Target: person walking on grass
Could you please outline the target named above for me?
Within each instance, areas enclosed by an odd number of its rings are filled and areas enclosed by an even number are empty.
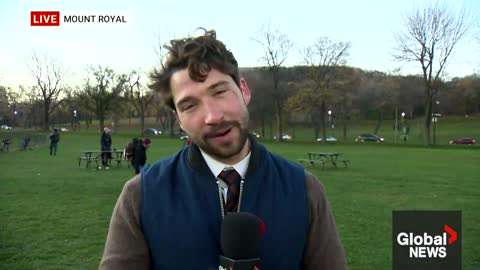
[[[143,141],[138,142],[135,151],[133,158],[134,158],[134,164],[135,174],[139,174],[142,169],[145,165],[147,160],[146,149],[150,146],[151,140],[147,137],[143,139]]]
[[[49,148],[50,152],[50,156],[56,156],[57,150],[57,146],[60,139],[60,135],[57,128],[55,128],[51,134],[49,136],[50,143]]]

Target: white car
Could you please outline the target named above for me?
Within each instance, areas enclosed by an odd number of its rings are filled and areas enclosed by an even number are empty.
[[[336,138],[332,136],[327,136],[326,141],[327,142],[337,142],[337,138]],[[319,142],[323,141],[323,138],[317,138],[317,142]]]
[[[292,140],[293,138],[291,135],[287,134],[282,134],[282,140]],[[276,136],[274,136],[274,139],[276,139]]]
[[[13,128],[11,127],[6,125],[2,125],[1,124],[0,129],[10,130]]]

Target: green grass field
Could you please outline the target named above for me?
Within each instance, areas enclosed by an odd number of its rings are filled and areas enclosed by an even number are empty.
[[[278,143],[266,140],[265,145],[272,151],[294,161],[309,151],[339,151],[352,162],[349,168],[334,169],[327,166],[325,170],[307,167],[325,186],[333,209],[337,225],[346,253],[350,269],[391,269],[391,221],[392,210],[420,209],[441,210],[462,210],[463,220],[463,269],[480,269],[480,231],[478,227],[480,216],[478,209],[480,205],[480,147],[457,147],[443,146],[428,148],[419,145],[367,144],[335,144],[321,145],[317,143],[300,142]],[[96,131],[79,133],[64,133],[58,147],[58,156],[50,158],[46,144],[29,151],[16,151],[0,154],[0,269],[96,269],[102,254],[109,221],[113,207],[125,181],[133,176],[133,171],[125,167],[99,171],[78,167],[77,158],[82,150],[99,148],[99,137]],[[181,140],[162,137],[155,137],[148,154],[150,163],[173,153],[182,147]],[[114,147],[122,149],[132,135],[113,134]],[[468,130],[475,125],[468,122]]]

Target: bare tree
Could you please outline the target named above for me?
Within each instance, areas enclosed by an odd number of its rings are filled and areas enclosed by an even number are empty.
[[[269,71],[263,67],[261,68],[247,68],[241,69],[242,76],[248,81],[252,97],[252,100],[249,105],[250,117],[250,128],[260,129],[261,136],[266,137],[266,123],[272,123],[273,118],[271,116],[275,114],[274,105],[271,98],[273,93],[271,85],[271,81],[267,77]],[[273,134],[272,130],[270,129],[270,134]],[[254,130],[258,133],[260,131]],[[269,125],[270,128],[273,127]]]
[[[175,112],[163,104],[163,97],[159,95],[154,95],[153,101],[154,105],[153,107],[155,112],[156,122],[160,122],[160,124],[164,130],[169,129],[170,136],[173,137],[174,135],[174,128],[176,121]],[[167,40],[175,38],[175,32],[170,30],[164,29],[162,32],[159,28],[154,35],[155,41],[153,48],[158,60],[157,66],[163,66],[165,56],[167,52],[165,50],[165,45]]]
[[[276,130],[276,140],[282,140],[282,112],[286,98],[286,94],[281,91],[279,87],[281,68],[287,58],[289,52],[294,44],[288,37],[286,34],[282,34],[277,27],[273,29],[269,20],[261,26],[253,40],[262,46],[264,52],[261,61],[267,64],[269,70],[272,75],[273,89],[273,98],[275,106]]]
[[[153,95],[149,89],[145,86],[140,83],[141,76],[140,72],[132,71],[129,76],[127,82],[128,83],[127,88],[126,96],[129,101],[133,106],[138,114],[140,122],[141,134],[143,137],[143,132],[145,128],[145,115],[147,111],[148,107],[151,103],[153,99]]]
[[[439,0],[435,2],[428,2],[423,8],[415,9],[404,16],[404,30],[394,33],[397,46],[394,56],[398,61],[417,62],[421,65],[424,84],[425,98],[424,145],[430,145],[430,128],[432,120],[432,106],[438,96],[439,85],[444,74],[446,64],[454,48],[462,38],[466,36],[472,28],[474,21],[473,17],[463,8],[457,12]]]
[[[173,137],[175,135],[174,133],[174,129],[176,122],[175,112],[170,108],[162,102],[160,95],[154,95],[153,98],[153,102],[152,106],[153,112],[155,116],[155,123],[158,124],[163,132],[169,131],[169,135]]]
[[[297,102],[297,106],[301,106],[308,111],[315,130],[315,139],[318,138],[319,127],[321,127],[322,133],[322,137],[326,138],[326,128],[327,102],[333,103],[335,96],[334,86],[332,84],[338,72],[338,67],[345,65],[349,54],[350,42],[337,41],[327,37],[320,37],[315,41],[313,45],[301,49],[301,53],[305,64],[309,67],[308,72],[307,80],[299,93],[297,99],[301,102]],[[326,139],[321,141],[326,143]]]
[[[45,53],[40,59],[34,51],[31,57],[30,69],[36,81],[37,85],[40,90],[43,103],[44,123],[44,129],[49,130],[49,119],[50,115],[54,110],[57,105],[56,103],[60,93],[64,90],[63,81],[67,73],[60,62],[56,58],[50,57]]]
[[[103,69],[100,65],[98,69],[90,68],[91,74],[96,82],[92,83],[90,78],[87,79],[84,89],[84,91],[81,95],[82,106],[95,114],[99,120],[99,128],[101,132],[104,127],[104,123],[107,113],[113,111],[116,107],[120,106],[120,102],[122,99],[121,95],[124,90],[127,79],[127,74],[118,75],[111,69],[107,67]]]

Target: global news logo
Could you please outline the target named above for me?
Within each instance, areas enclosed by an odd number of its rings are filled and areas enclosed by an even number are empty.
[[[462,270],[462,218],[461,211],[442,211],[410,210],[392,211],[392,270]]]
[[[417,235],[413,233],[400,232],[397,237],[397,243],[401,246],[405,246],[409,247],[409,258],[443,258],[447,257],[447,250],[446,246],[454,243],[457,239],[457,232],[450,227],[446,223],[444,226],[444,232],[441,234],[432,236],[425,232],[421,235]]]

